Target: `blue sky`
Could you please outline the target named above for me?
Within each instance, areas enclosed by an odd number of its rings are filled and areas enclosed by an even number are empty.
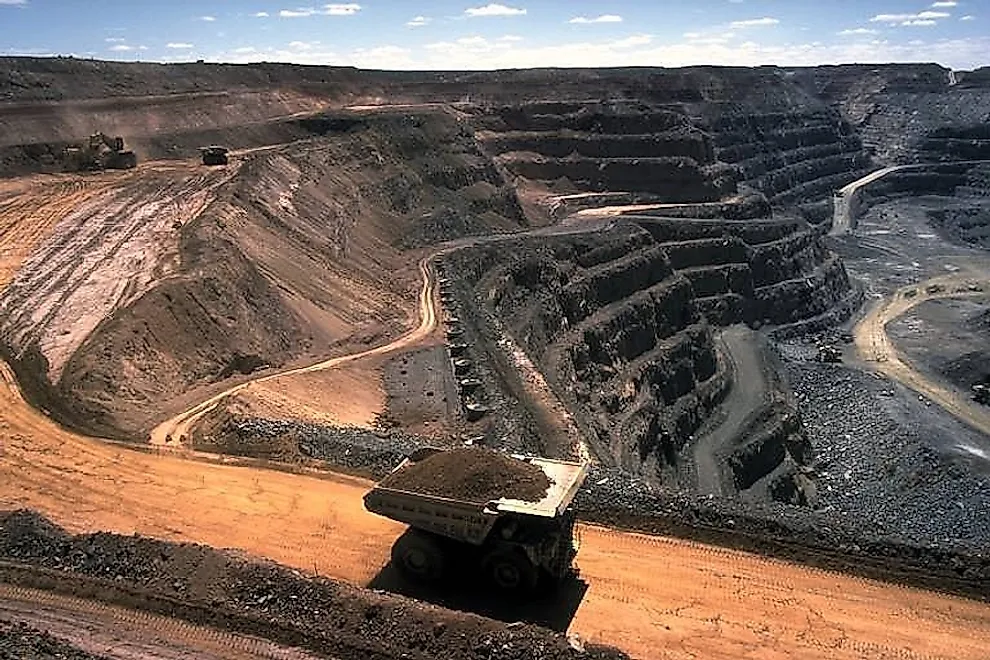
[[[372,0],[331,4],[286,0],[0,0],[0,54],[59,54],[119,60],[182,61],[199,60],[237,62],[274,61],[403,69],[486,69],[506,67],[737,64],[811,65],[824,63],[934,61],[960,70],[990,64],[990,0],[693,0],[677,2],[658,0],[507,0],[493,4],[483,0]]]

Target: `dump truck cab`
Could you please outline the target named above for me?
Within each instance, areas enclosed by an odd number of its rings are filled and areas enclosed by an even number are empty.
[[[529,592],[541,584],[552,585],[571,575],[577,550],[574,538],[575,517],[570,505],[588,472],[585,464],[512,454],[512,459],[538,467],[551,483],[542,499],[531,501],[503,497],[480,503],[401,489],[393,485],[394,475],[445,450],[429,448],[412,453],[364,497],[364,504],[369,511],[411,525],[392,548],[392,564],[407,577],[420,581],[436,581],[446,576],[452,564],[466,562],[498,588],[507,592]]]

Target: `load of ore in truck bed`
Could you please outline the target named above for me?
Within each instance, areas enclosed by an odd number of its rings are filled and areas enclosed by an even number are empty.
[[[543,500],[551,484],[551,479],[537,466],[503,453],[481,448],[461,448],[437,453],[395,472],[381,482],[383,487],[478,503],[504,498],[535,502]]]

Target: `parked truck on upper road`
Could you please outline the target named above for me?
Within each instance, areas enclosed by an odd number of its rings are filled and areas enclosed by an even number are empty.
[[[540,584],[552,585],[571,575],[577,550],[574,535],[575,516],[569,506],[587,475],[587,464],[516,455],[510,458],[540,469],[550,483],[543,498],[532,502],[500,496],[483,502],[451,498],[395,487],[396,474],[445,450],[428,448],[415,451],[365,495],[364,504],[369,511],[411,525],[392,548],[392,563],[401,573],[416,581],[436,581],[444,578],[452,564],[466,560],[496,587],[507,592],[529,592]],[[495,453],[478,449],[478,460],[485,460],[484,452]]]

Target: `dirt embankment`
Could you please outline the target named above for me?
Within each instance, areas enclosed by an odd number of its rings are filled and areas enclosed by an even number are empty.
[[[441,114],[354,120],[343,133],[254,155],[224,170],[205,171],[194,165],[146,165],[131,173],[98,175],[108,179],[107,193],[80,209],[67,209],[48,239],[22,267],[0,299],[4,311],[3,344],[30,396],[65,422],[105,436],[141,437],[153,423],[196,397],[200,388],[267,367],[315,359],[369,345],[413,326],[420,275],[411,248],[466,234],[515,227],[524,222],[513,192],[456,122]],[[41,182],[26,195],[43,200],[49,193]]]
[[[84,596],[276,640],[320,652],[330,651],[338,660],[420,658],[480,659],[494,657],[524,660],[603,659],[628,657],[616,650],[594,645],[578,651],[563,635],[532,625],[512,626],[474,615],[446,611],[408,599],[372,592],[329,579],[308,579],[281,565],[251,561],[195,544],[173,544],[140,537],[123,537],[105,533],[72,536],[35,514],[16,512],[0,516],[0,555],[6,562],[0,569],[2,581]]]

